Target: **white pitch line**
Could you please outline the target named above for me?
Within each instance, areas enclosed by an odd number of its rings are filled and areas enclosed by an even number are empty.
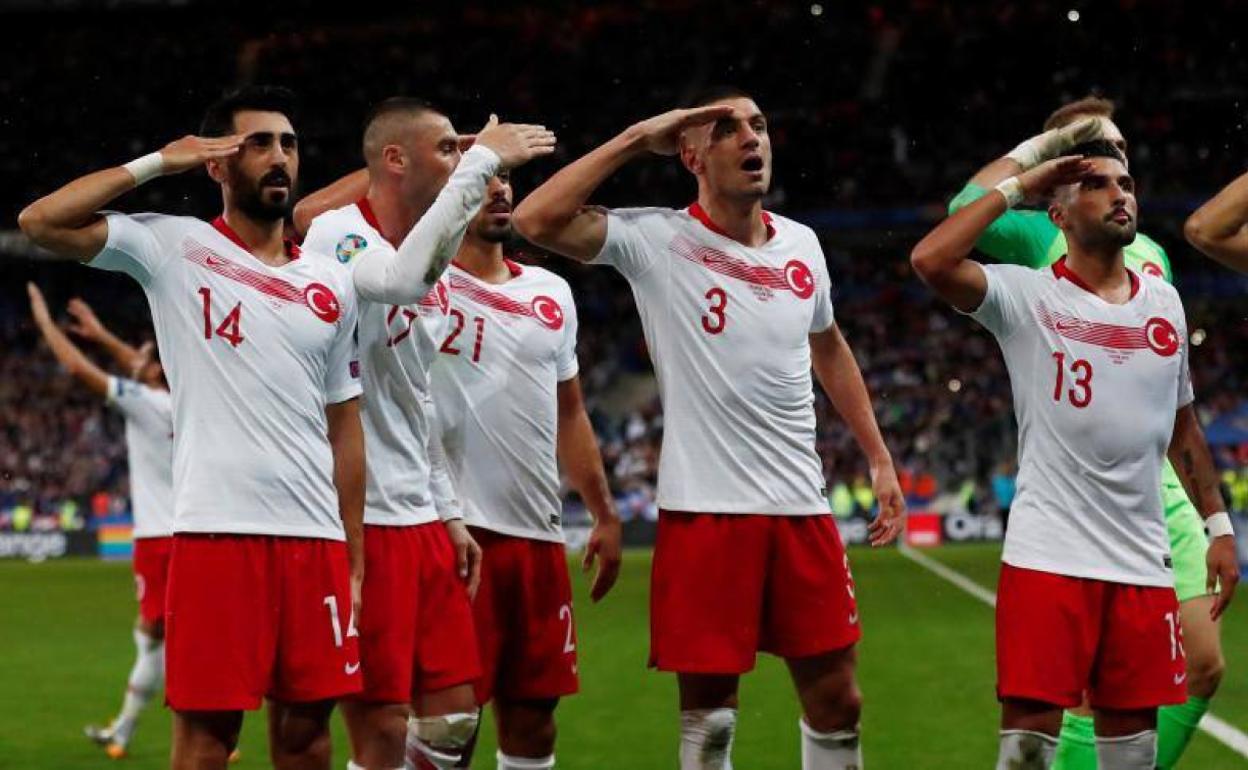
[[[996,604],[996,594],[953,569],[903,543],[897,548],[903,556],[958,587],[993,608]],[[1234,726],[1211,713],[1206,713],[1199,724],[1201,730],[1242,757],[1248,758],[1248,735]]]

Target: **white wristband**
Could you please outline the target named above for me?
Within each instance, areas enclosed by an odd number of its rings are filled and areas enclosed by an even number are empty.
[[[1210,539],[1227,535],[1233,535],[1234,532],[1231,519],[1228,513],[1224,512],[1218,512],[1207,517],[1204,521],[1206,531]]]
[[[1024,193],[1017,176],[1012,176],[998,183],[994,188],[1004,196],[1008,208],[1013,208],[1020,204],[1024,199]]]
[[[163,174],[163,160],[161,153],[157,151],[140,157],[121,166],[134,177],[136,186],[141,185]]]

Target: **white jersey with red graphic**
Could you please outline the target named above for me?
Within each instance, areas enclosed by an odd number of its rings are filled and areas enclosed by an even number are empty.
[[[664,411],[664,431],[658,481],[658,504],[662,509],[699,512],[806,515],[829,513],[821,462],[815,451],[815,420],[809,335],[829,329],[834,323],[829,277],[820,243],[811,229],[783,217],[764,214],[770,239],[759,248],[746,247],[720,232],[696,203],[687,210],[655,208],[613,210],[608,217],[606,242],[594,262],[615,266],[631,283],[658,380]]]
[[[173,421],[171,397],[169,391],[153,388],[130,379],[109,376],[106,401],[124,416],[134,539],[168,537],[174,532],[175,524],[172,484],[173,462]]]
[[[431,470],[428,449],[431,421],[429,372],[447,328],[449,302],[446,279],[438,278],[422,301],[408,305],[391,305],[360,298],[358,339],[365,390],[362,414],[366,444],[367,472],[365,524],[400,526],[426,523],[438,519],[431,483]],[[386,240],[366,198],[350,205],[323,213],[314,219],[303,242],[306,248],[324,254],[332,254],[352,271],[366,253],[376,250],[393,254],[396,248]]]
[[[132,275],[148,296],[159,346],[172,390],[174,437],[173,475],[175,531],[312,537],[343,541],[325,407],[360,395],[354,337],[357,301],[347,272],[326,258],[302,257],[294,244],[287,244],[291,262],[274,268],[255,257],[221,218],[211,223],[188,217],[108,214],[108,242],[89,265]]]
[[[981,306],[971,314],[998,338],[1009,372],[1019,430],[1019,471],[1002,560],[1016,567],[1135,585],[1171,586],[1170,547],[1160,497],[1162,463],[1172,434],[1176,410],[1192,402],[1185,317],[1178,293],[1161,278],[1131,273],[1132,296],[1120,306],[1100,299],[1067,267],[1064,258],[1045,271],[1011,265],[987,265],[988,292]]]
[[[451,326],[443,341],[434,379],[434,392],[450,474],[468,523],[508,535],[562,543],[560,483],[556,454],[558,383],[574,378],[578,371],[576,352],[577,315],[569,285],[560,277],[542,268],[509,262],[511,278],[503,284],[486,283],[454,264],[448,271],[451,293]]]

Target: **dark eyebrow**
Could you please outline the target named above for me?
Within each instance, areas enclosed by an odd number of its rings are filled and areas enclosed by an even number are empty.
[[[281,141],[297,141],[297,135],[292,132],[284,132],[277,134],[271,131],[258,131],[247,135],[246,140],[250,141],[253,140],[264,142],[268,142],[273,140],[275,136],[279,137]]]

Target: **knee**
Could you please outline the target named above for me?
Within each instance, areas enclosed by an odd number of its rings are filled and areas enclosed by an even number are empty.
[[[807,724],[814,730],[820,732],[831,732],[856,728],[860,721],[863,703],[862,694],[856,684],[851,682],[846,686],[825,692],[810,704],[805,715]]]
[[[332,746],[327,722],[310,719],[285,719],[273,734],[273,744],[271,749],[275,766],[281,767],[283,758],[300,758],[301,763],[310,762],[323,763],[327,767],[332,758]]]
[[[505,753],[513,755],[537,757],[552,754],[555,748],[557,733],[557,729],[553,713],[527,720],[522,724],[506,724],[499,720],[499,744]]]
[[[1225,669],[1225,660],[1219,651],[1212,654],[1188,658],[1188,692],[1197,697],[1208,698],[1215,694],[1222,680]]]

